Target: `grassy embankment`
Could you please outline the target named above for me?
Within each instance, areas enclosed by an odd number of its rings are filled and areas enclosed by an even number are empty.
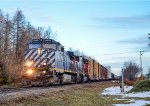
[[[150,80],[143,80],[138,82],[134,85],[133,89],[132,89],[128,92],[141,92],[150,91]]]

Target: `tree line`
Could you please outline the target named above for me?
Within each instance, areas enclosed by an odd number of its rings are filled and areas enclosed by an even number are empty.
[[[21,72],[23,63],[25,50],[27,49],[27,42],[31,39],[45,38],[56,39],[56,35],[58,35],[52,31],[50,26],[48,27],[40,27],[34,26],[28,21],[27,21],[25,16],[22,11],[23,10],[17,9],[19,10],[16,10],[12,17],[7,13],[5,14],[1,9],[0,12],[0,82],[15,81],[18,76],[19,78],[20,72]],[[4,81],[1,81],[2,80]]]

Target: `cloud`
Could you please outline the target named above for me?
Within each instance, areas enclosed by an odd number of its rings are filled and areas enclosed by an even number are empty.
[[[148,46],[148,43],[147,45],[143,45],[139,47],[131,48],[137,51],[150,51],[150,46]]]
[[[89,25],[89,27],[98,28],[141,28],[148,27],[150,24],[150,14],[145,14],[145,15],[129,16],[125,16],[109,17],[103,17],[105,18],[99,17],[94,18],[91,20],[94,20],[94,24],[93,25]]]
[[[138,51],[142,50],[145,51],[150,50],[150,46],[148,44],[150,43],[150,39],[149,41],[148,36],[139,36],[139,37],[127,39],[120,40],[115,42],[116,43],[121,44],[125,44],[125,45],[129,44],[131,48],[131,46],[133,47],[131,49]]]
[[[131,44],[141,44],[139,45],[144,44],[148,44],[149,41],[147,37],[146,39],[146,36],[140,36],[140,37],[128,39],[117,41],[117,43],[123,43],[128,44],[126,43]]]

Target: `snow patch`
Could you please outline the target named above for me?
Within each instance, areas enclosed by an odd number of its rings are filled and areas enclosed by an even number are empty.
[[[150,92],[142,92],[130,93],[126,93],[134,87],[130,86],[126,86],[124,87],[125,91],[126,92],[121,92],[121,90],[119,86],[113,86],[115,87],[110,87],[105,89],[101,95],[118,95],[123,97],[120,99],[117,98],[113,100],[127,100],[127,103],[129,102],[129,104],[117,104],[113,104],[113,106],[142,106],[148,104],[150,104],[150,101],[141,100],[129,99],[124,99],[127,97],[136,97],[143,98],[150,97]],[[135,103],[130,103],[130,102],[134,102]]]
[[[150,101],[140,100],[135,100],[134,102],[136,103],[124,104],[113,104],[113,106],[143,106],[147,104],[150,104]],[[130,101],[129,100],[129,102],[130,102]]]
[[[125,94],[125,93],[133,88],[132,86],[125,86],[124,89],[125,92],[121,92],[121,90],[119,86],[116,86],[112,87],[106,88],[102,94],[103,95],[120,95]]]
[[[124,97],[140,97],[141,98],[150,97],[150,92],[140,92],[132,93],[128,93],[126,92],[130,90],[134,87],[130,86],[125,86],[124,90],[125,88],[125,92],[121,92],[120,87],[118,86],[114,86],[116,87],[112,87],[106,88],[102,94],[103,95],[120,95]]]

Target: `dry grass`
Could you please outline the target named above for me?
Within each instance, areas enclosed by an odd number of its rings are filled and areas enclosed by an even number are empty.
[[[112,104],[121,103],[126,103],[126,101],[122,100],[123,101],[113,100],[117,96],[105,96],[99,95],[104,89],[110,86],[118,85],[117,83],[107,82],[99,82],[97,83],[85,84],[73,87],[72,88],[67,90],[63,90],[52,92],[46,95],[36,98],[30,98],[25,100],[17,101],[14,102],[10,104],[12,105],[27,106],[111,106]],[[9,103],[8,105],[10,105]]]

